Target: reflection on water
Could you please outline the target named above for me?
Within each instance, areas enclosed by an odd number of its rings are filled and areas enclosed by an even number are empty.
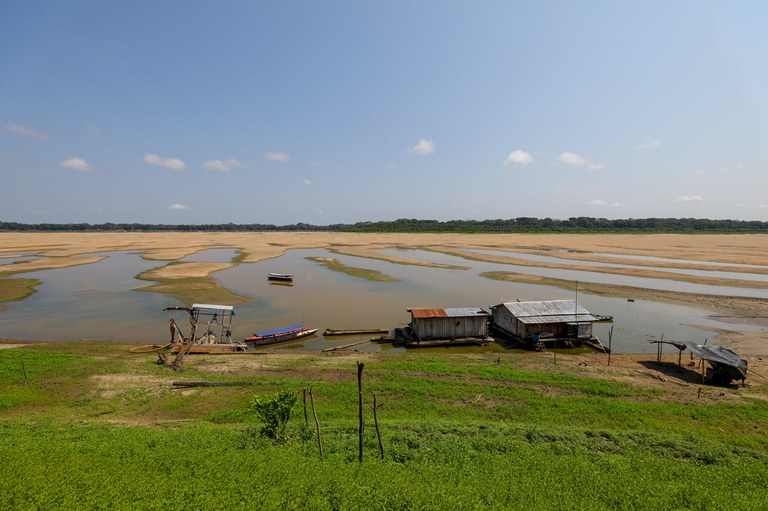
[[[616,351],[655,351],[647,339],[659,338],[702,341],[715,336],[714,328],[734,328],[746,330],[746,326],[724,325],[708,317],[705,311],[689,307],[579,294],[553,287],[491,280],[480,276],[481,272],[512,269],[510,265],[468,261],[444,254],[415,250],[406,252],[408,257],[472,267],[468,270],[418,267],[338,254],[332,255],[344,265],[379,271],[395,278],[399,282],[374,282],[333,271],[305,258],[330,256],[324,249],[290,251],[280,258],[254,263],[243,263],[213,275],[224,287],[253,300],[238,306],[233,325],[233,337],[242,338],[255,332],[300,323],[323,332],[327,328],[359,329],[366,328],[393,328],[406,325],[410,318],[407,308],[481,307],[486,309],[498,303],[522,300],[576,299],[593,313],[614,316],[613,346]],[[57,340],[76,339],[110,339],[146,343],[165,342],[168,338],[167,318],[173,317],[161,309],[170,305],[186,305],[164,295],[134,291],[148,283],[134,279],[135,275],[163,263],[143,260],[137,254],[118,252],[100,262],[79,267],[33,272],[23,276],[42,280],[38,293],[23,301],[10,304],[8,310],[0,313],[0,336],[8,338]],[[369,334],[326,338],[316,334],[296,341],[264,347],[259,349],[289,349],[314,351],[371,339]],[[188,257],[183,261],[226,262],[237,254],[234,249],[212,249]],[[276,268],[295,274],[292,286],[272,285],[266,275]],[[361,351],[403,350],[396,345],[367,343],[353,347]],[[499,345],[487,347],[442,348],[447,352],[479,352],[505,349]],[[594,332],[607,343],[609,324],[595,324]],[[618,276],[609,276],[612,283],[626,283]],[[556,276],[556,272],[544,271],[546,275]],[[513,270],[523,272],[524,266]]]
[[[25,300],[7,304],[8,310],[0,313],[0,337],[43,340],[98,339],[133,340],[146,339],[148,319],[156,316],[163,307],[176,304],[174,300],[161,295],[131,291],[148,283],[134,279],[137,274],[159,264],[155,261],[145,261],[135,254],[121,252],[98,255],[109,255],[106,259],[96,263],[75,267],[24,273],[21,277],[39,279],[42,283],[37,292]],[[163,331],[163,340],[168,335]]]

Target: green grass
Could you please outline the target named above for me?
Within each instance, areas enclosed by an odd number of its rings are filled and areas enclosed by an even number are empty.
[[[368,355],[363,373],[365,410],[364,462],[358,463],[356,363],[354,357],[187,357],[184,373],[174,373],[153,363],[154,356],[128,354],[126,345],[105,343],[51,343],[0,352],[0,509],[675,509],[760,509],[768,499],[768,407],[764,398],[698,402],[692,385],[690,401],[666,388],[653,389],[592,373],[564,359],[559,366],[529,364],[537,355],[511,354],[476,356],[399,353]],[[283,442],[275,444],[257,435],[260,425],[247,409],[254,396],[270,396],[285,389],[300,395]],[[308,427],[303,424],[302,389],[313,389],[325,456],[320,460],[311,413]],[[174,389],[172,383],[179,380],[228,382],[248,380],[249,386]],[[380,459],[372,412],[372,393],[376,394],[385,459]],[[766,397],[768,387],[755,381],[749,394]],[[247,368],[233,369],[224,360],[250,361]],[[741,389],[718,390],[739,398]],[[28,375],[23,384],[21,361]]]
[[[36,288],[42,283],[38,279],[20,278],[0,278],[0,311],[4,310],[3,302],[19,301],[24,299],[36,292]]]
[[[137,291],[161,293],[176,297],[180,302],[191,304],[196,302],[238,304],[248,302],[249,298],[236,294],[225,288],[214,278],[210,276],[202,277],[170,278],[163,278],[153,275],[158,270],[155,267],[136,276],[137,279],[155,283],[136,289]],[[182,264],[178,261],[170,262],[167,266]]]

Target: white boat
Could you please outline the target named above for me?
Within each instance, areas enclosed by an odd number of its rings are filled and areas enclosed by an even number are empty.
[[[270,272],[268,275],[268,279],[270,280],[281,281],[292,281],[294,277],[294,275],[293,274],[283,273],[274,273]]]

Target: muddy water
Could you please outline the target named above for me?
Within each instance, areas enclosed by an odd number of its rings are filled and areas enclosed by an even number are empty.
[[[213,275],[222,285],[253,301],[238,306],[233,328],[234,337],[244,337],[258,331],[300,323],[319,330],[318,334],[301,340],[261,349],[289,349],[319,351],[324,348],[366,340],[370,335],[324,338],[321,334],[325,328],[392,328],[406,325],[411,317],[406,309],[412,307],[489,307],[498,303],[521,300],[575,299],[593,313],[614,316],[613,346],[616,351],[655,352],[647,340],[660,337],[701,342],[713,337],[715,328],[750,329],[745,325],[723,324],[707,317],[707,312],[696,308],[572,293],[554,287],[496,281],[479,276],[484,271],[519,271],[507,265],[469,261],[448,255],[415,250],[396,251],[397,255],[469,267],[468,271],[399,265],[383,261],[333,254],[320,249],[290,251],[281,257],[255,263],[245,263]],[[147,283],[134,279],[135,274],[166,263],[142,260],[138,254],[119,252],[98,263],[80,267],[35,272],[23,275],[43,281],[36,294],[21,302],[12,303],[0,316],[0,337],[23,339],[110,339],[144,343],[166,342],[168,335],[167,319],[175,316],[162,311],[168,305],[184,305],[167,296],[134,291]],[[395,282],[374,282],[330,270],[306,257],[334,257],[348,266],[379,271],[399,280]],[[236,256],[236,250],[214,249],[200,252],[181,261],[226,262]],[[265,279],[268,272],[295,273],[293,285],[275,284]],[[390,345],[367,344],[354,347],[362,351],[401,350]],[[596,324],[593,331],[606,343],[611,324]],[[446,351],[472,352],[504,349],[496,344],[488,348],[452,348]],[[609,276],[612,283],[626,283],[619,276]],[[557,276],[548,270],[536,270],[541,274]]]

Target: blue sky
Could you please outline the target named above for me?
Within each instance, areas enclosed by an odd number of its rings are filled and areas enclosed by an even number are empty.
[[[436,220],[590,216],[612,218],[685,217],[768,220],[768,2],[758,1],[356,1],[58,1],[6,0],[0,4],[0,174],[3,183],[0,222],[89,222],[330,224],[408,218]]]

